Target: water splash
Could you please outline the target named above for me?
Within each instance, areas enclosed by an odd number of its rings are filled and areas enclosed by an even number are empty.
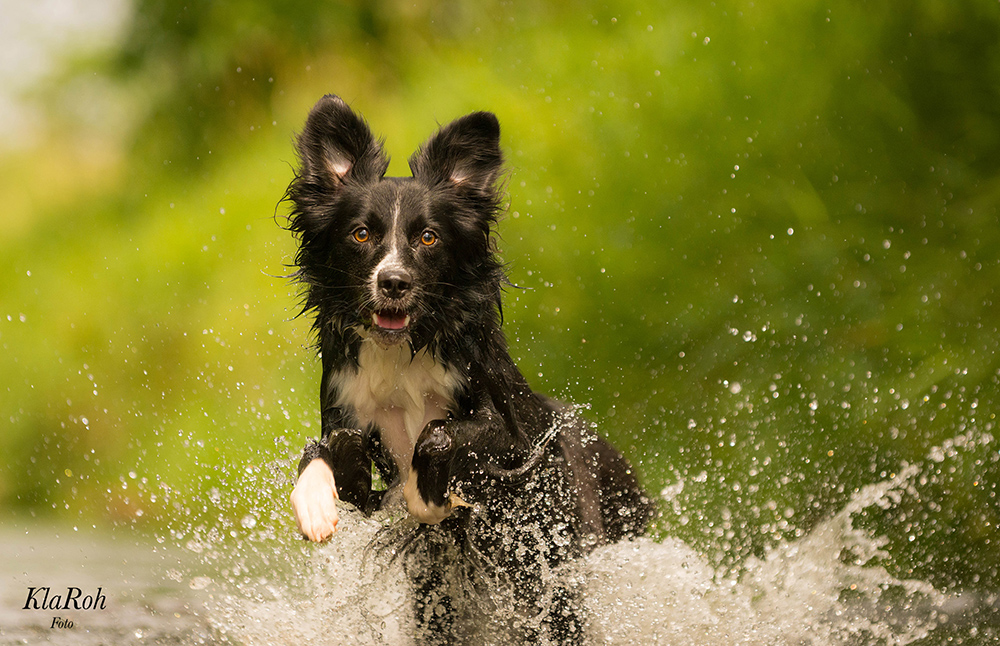
[[[221,633],[249,646],[257,644],[288,644],[369,645],[409,643],[413,623],[408,596],[408,584],[399,561],[387,560],[374,565],[369,547],[392,519],[377,514],[370,519],[355,511],[343,510],[336,535],[327,543],[315,549],[293,550],[286,565],[299,568],[299,574],[286,581],[277,584],[265,577],[243,585],[240,591],[227,590],[213,606],[212,620]]]
[[[880,563],[891,555],[884,549],[889,540],[855,527],[854,517],[873,509],[887,511],[899,505],[905,495],[919,496],[913,485],[920,471],[916,465],[909,465],[892,479],[863,487],[838,514],[820,523],[801,540],[780,545],[763,560],[750,560],[743,583],[754,593],[755,608],[764,616],[773,616],[798,637],[793,643],[844,643],[860,637],[863,643],[908,644],[925,637],[937,625],[938,613],[932,609],[942,609],[949,598],[924,581],[896,579]],[[888,612],[878,612],[879,607],[892,609]]]
[[[863,487],[839,513],[818,525],[801,539],[780,544],[763,559],[750,559],[736,577],[718,574],[705,559],[679,540],[668,539],[658,543],[647,539],[603,548],[587,559],[589,619],[595,643],[622,645],[631,644],[705,645],[722,643],[737,645],[821,645],[850,643],[901,646],[925,638],[937,624],[937,609],[944,607],[948,597],[925,582],[897,579],[877,563],[887,556],[884,539],[854,527],[854,515],[873,507],[887,510],[912,490],[917,468],[911,466],[891,480]],[[875,610],[892,595],[890,613]]]
[[[926,581],[899,578],[889,571],[888,539],[865,528],[863,522],[919,500],[927,469],[938,466],[960,440],[932,449],[926,466],[905,464],[898,474],[859,489],[838,513],[821,522],[799,538],[779,542],[762,558],[748,558],[735,570],[718,568],[703,554],[676,538],[642,539],[600,548],[587,558],[552,575],[579,583],[584,591],[588,643],[621,646],[633,644],[795,646],[871,645],[898,646],[929,643],[950,618],[969,610],[974,600],[936,589]],[[399,519],[383,514],[369,517],[344,509],[337,535],[323,546],[295,542],[294,530],[287,525],[269,532],[254,528],[254,539],[240,547],[238,559],[216,548],[214,559],[231,559],[239,565],[222,569],[209,616],[225,638],[244,644],[412,644],[413,621],[408,582],[400,561],[370,547],[399,525]],[[669,504],[685,484],[680,480],[664,492]],[[250,574],[246,562],[263,561],[268,566]]]

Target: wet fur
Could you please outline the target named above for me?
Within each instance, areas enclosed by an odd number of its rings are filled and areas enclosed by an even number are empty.
[[[399,497],[372,487],[372,466],[423,524],[411,543],[407,568],[414,583],[419,632],[429,642],[456,643],[498,610],[488,608],[472,577],[503,583],[510,592],[512,620],[504,626],[523,638],[573,644],[582,638],[577,592],[551,575],[552,570],[602,544],[643,533],[653,510],[624,457],[566,406],[532,390],[510,357],[501,327],[501,293],[506,279],[495,249],[495,230],[503,196],[499,123],[491,113],[472,113],[441,128],[409,159],[413,178],[384,178],[389,160],[364,121],[337,97],[327,95],[313,109],[297,142],[300,164],[287,193],[292,205],[291,228],[299,239],[297,277],[305,287],[305,310],[313,316],[322,361],[321,402],[322,438],[306,446],[298,472],[319,458],[334,472],[340,499],[368,513]],[[456,558],[476,567],[455,569]]]

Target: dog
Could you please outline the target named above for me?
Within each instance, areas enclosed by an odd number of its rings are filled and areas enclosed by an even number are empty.
[[[285,197],[290,203],[289,227],[298,240],[295,277],[304,288],[303,312],[312,316],[323,370],[320,386],[321,438],[305,446],[291,500],[299,531],[311,541],[325,541],[336,531],[339,499],[368,514],[399,501],[422,530],[411,546],[407,571],[413,582],[418,639],[429,643],[465,643],[490,630],[532,643],[580,643],[584,626],[578,590],[552,573],[598,546],[643,534],[655,510],[625,458],[568,406],[533,391],[510,356],[501,325],[501,293],[509,284],[497,254],[496,230],[505,197],[499,120],[490,112],[473,112],[439,128],[408,160],[413,177],[386,177],[388,158],[364,119],[337,96],[327,95],[314,105],[297,140],[298,167]],[[373,487],[373,468],[388,487]],[[506,602],[497,600],[497,585],[507,591]],[[484,581],[495,587],[483,593]]]

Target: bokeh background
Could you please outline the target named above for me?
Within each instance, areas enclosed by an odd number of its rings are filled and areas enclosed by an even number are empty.
[[[887,568],[948,590],[999,591],[998,445],[991,436],[1000,407],[1000,302],[1000,4],[995,0],[620,2],[229,1],[141,0],[88,4],[53,0],[42,4],[5,1],[0,143],[0,520],[87,523],[165,535],[209,517],[233,536],[259,522],[292,531],[286,500],[295,458],[307,438],[318,434],[318,364],[289,272],[294,250],[281,199],[292,174],[294,137],[318,97],[336,92],[366,116],[393,156],[390,174],[408,175],[405,159],[439,125],[472,110],[492,109],[502,121],[510,197],[501,242],[512,282],[504,323],[515,356],[534,387],[589,407],[588,416],[630,456],[651,493],[668,490],[656,533],[681,537],[724,570],[808,531],[864,485],[892,478],[909,463],[920,467],[919,495],[865,521],[888,540]]]

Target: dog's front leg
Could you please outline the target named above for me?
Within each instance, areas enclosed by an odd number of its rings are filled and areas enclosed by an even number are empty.
[[[449,423],[443,420],[433,420],[424,428],[415,445],[410,471],[403,491],[409,513],[422,523],[437,524],[450,515],[452,507],[448,490],[452,463],[455,453],[456,443],[448,427]]]
[[[448,517],[456,506],[468,506],[467,502],[458,497],[451,489],[455,478],[476,478],[474,463],[489,462],[500,453],[510,456],[513,452],[513,441],[504,441],[507,435],[498,415],[482,414],[469,419],[451,420],[433,420],[426,425],[415,444],[411,466],[403,491],[409,513],[422,523],[436,524]]]
[[[339,519],[336,503],[338,497],[333,471],[324,460],[318,458],[311,461],[302,471],[291,494],[290,499],[299,531],[308,539],[317,542],[324,541],[334,533]]]
[[[342,428],[329,434],[320,441],[311,443],[307,446],[299,465],[299,476],[290,498],[299,530],[310,540],[319,542],[327,539],[335,532],[339,518],[336,502],[342,498],[366,511],[371,485],[370,461],[364,449],[364,444],[361,432]]]

